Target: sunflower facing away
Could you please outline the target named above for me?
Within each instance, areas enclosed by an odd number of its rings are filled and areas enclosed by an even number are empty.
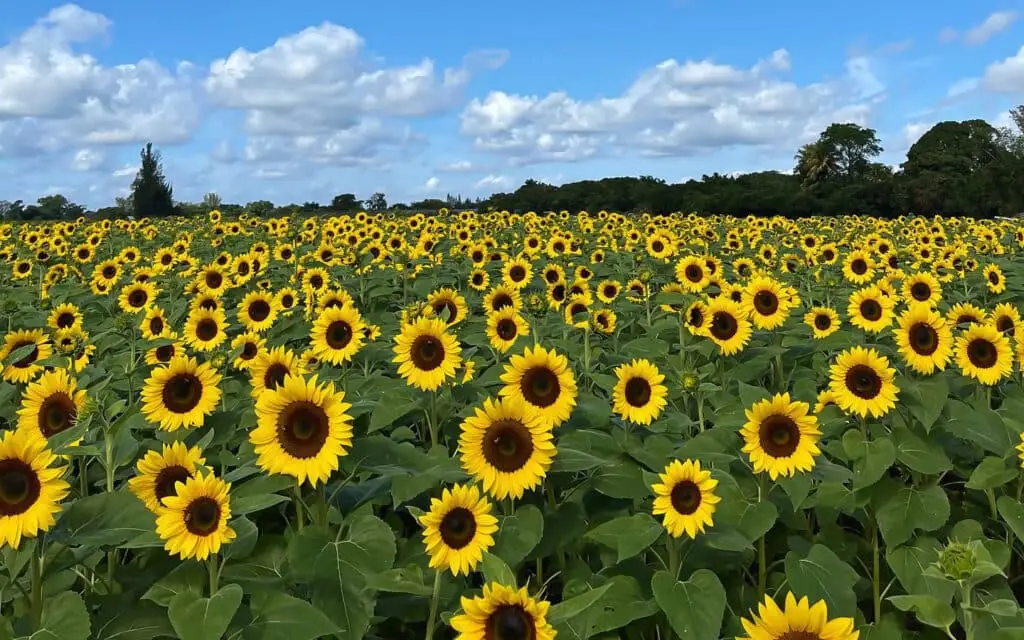
[[[308,480],[314,487],[327,480],[339,465],[339,458],[346,455],[352,444],[351,418],[346,412],[351,406],[345,399],[344,391],[335,390],[333,383],[319,385],[315,375],[308,379],[298,376],[288,376],[281,385],[260,395],[256,400],[257,427],[248,434],[257,454],[257,464],[268,473],[294,475],[299,485]]]
[[[651,486],[655,494],[653,509],[654,516],[663,516],[663,526],[672,537],[679,538],[684,532],[692,539],[713,525],[713,515],[720,498],[714,493],[719,481],[711,478],[710,470],[702,470],[699,460],[673,460],[659,476],[662,481]]]
[[[398,371],[409,385],[425,391],[435,391],[447,380],[454,377],[462,361],[461,353],[457,338],[448,332],[446,322],[440,318],[420,317],[414,321],[403,325],[400,333],[395,339],[393,362],[399,364]]]
[[[501,379],[505,384],[499,394],[504,398],[515,398],[523,403],[527,413],[537,415],[544,426],[551,428],[556,427],[568,420],[576,404],[577,386],[567,358],[553,350],[547,350],[539,345],[526,348],[523,354],[513,356],[505,367]]]
[[[332,307],[321,313],[314,323],[310,335],[313,353],[320,359],[334,365],[340,365],[350,360],[362,348],[365,338],[363,321],[359,312],[354,306],[346,305],[339,307]]]
[[[205,416],[213,413],[221,396],[219,386],[221,375],[207,363],[198,363],[196,359],[183,355],[175,357],[165,366],[154,368],[142,389],[143,412],[150,421],[157,424],[160,429],[168,431],[199,426],[203,423]]]
[[[31,431],[48,438],[74,426],[79,412],[86,402],[86,391],[77,389],[76,382],[65,369],[58,369],[43,374],[39,379],[32,383],[25,389],[18,414],[17,429]]]
[[[521,498],[524,492],[534,488],[541,483],[557,452],[550,428],[544,425],[538,414],[529,414],[523,402],[515,398],[502,398],[496,401],[487,398],[482,407],[475,408],[475,414],[465,419],[461,426],[459,448],[462,465],[466,472],[483,485],[483,489],[495,499]]]
[[[636,424],[648,425],[659,416],[666,405],[667,389],[663,383],[665,378],[653,363],[645,359],[635,359],[631,362],[621,365],[614,370],[618,381],[613,390],[613,411],[623,419]]]
[[[745,411],[747,421],[741,429],[741,435],[744,440],[742,451],[748,454],[755,473],[767,472],[772,480],[776,480],[779,476],[792,477],[797,471],[808,472],[815,466],[815,456],[821,455],[817,443],[821,436],[816,417],[808,414],[810,408],[807,403],[791,400],[789,394],[785,393],[761,400]]]
[[[229,491],[231,485],[211,474],[205,475],[198,473],[193,477],[175,483],[175,492],[162,500],[164,508],[159,514],[156,521],[156,533],[165,541],[165,549],[172,555],[178,555],[183,559],[194,558],[201,561],[218,552],[223,545],[232,541],[237,535],[227,524],[231,516]]]
[[[936,371],[944,369],[951,356],[953,341],[952,332],[945,318],[926,304],[913,304],[898,318],[898,326],[894,331],[899,351],[905,362],[915,371],[923,375],[930,375]]]
[[[498,520],[492,513],[492,505],[476,486],[464,486],[457,484],[450,489],[445,488],[440,499],[432,498],[430,511],[419,518],[424,528],[423,539],[430,559],[429,566],[434,569],[451,571],[455,575],[469,575],[482,559],[482,554],[494,545],[493,535],[498,531]]]
[[[513,587],[505,587],[495,582],[483,586],[482,596],[471,598],[463,596],[461,600],[462,613],[452,617],[450,625],[458,634],[454,640],[554,640],[556,632],[546,619],[550,604],[546,601],[532,599],[525,587],[517,590]]]
[[[838,313],[831,308],[818,306],[811,309],[804,317],[804,321],[812,330],[812,334],[815,339],[823,339],[839,330],[841,323]]]
[[[965,376],[975,379],[985,385],[994,385],[1012,373],[1013,365],[1013,356],[1009,339],[992,324],[971,325],[957,338],[954,349],[957,364]]]
[[[818,601],[812,606],[806,596],[798,601],[791,591],[786,596],[784,610],[779,607],[770,596],[766,596],[764,603],[759,605],[757,614],[752,614],[750,619],[742,618],[741,622],[747,635],[737,640],[859,640],[859,631],[855,631],[853,618],[846,617],[829,620],[826,601]]]
[[[521,336],[529,334],[529,326],[516,309],[508,306],[499,311],[488,314],[486,332],[492,347],[501,353],[505,353],[514,346],[517,339]]]
[[[59,503],[68,494],[70,487],[62,478],[64,468],[51,466],[57,457],[47,448],[46,440],[37,433],[26,430],[6,431],[0,441],[0,546],[8,545],[17,550],[24,538],[31,538],[50,529],[55,523],[54,515],[60,511]]]
[[[896,373],[889,365],[889,360],[872,348],[854,347],[839,354],[830,369],[830,389],[835,395],[836,404],[845,412],[861,416],[881,417],[894,408],[899,390],[893,381]]]
[[[205,460],[199,447],[188,448],[182,440],[168,444],[163,444],[162,451],[149,451],[136,463],[137,475],[128,481],[129,488],[134,495],[140,499],[151,512],[158,514],[164,510],[163,499],[176,493],[176,483],[186,481],[195,475],[199,466],[204,464]]]

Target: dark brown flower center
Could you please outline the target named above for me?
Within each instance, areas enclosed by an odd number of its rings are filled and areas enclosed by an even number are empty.
[[[223,283],[223,277],[220,272],[214,271],[208,271],[205,276],[205,282],[206,286],[212,289],[218,289]]]
[[[832,319],[828,314],[820,313],[815,316],[813,322],[815,328],[820,331],[824,331],[828,329],[832,326]]]
[[[845,377],[845,385],[849,392],[863,399],[869,400],[875,398],[881,391],[883,385],[883,381],[877,372],[871,367],[867,365],[855,365],[848,370]]]
[[[191,373],[178,373],[165,382],[162,391],[162,400],[165,407],[171,412],[181,414],[187,413],[193,409],[199,404],[203,394],[203,385],[201,380],[195,375]]]
[[[978,323],[979,319],[975,316],[968,314],[963,314],[958,317],[955,324],[960,325],[965,324]],[[1000,328],[1001,331],[1004,331],[1005,329]],[[999,328],[998,325],[997,323],[997,328]]]
[[[258,346],[255,342],[248,341],[243,344],[242,352],[241,350],[240,357],[244,360],[250,360],[256,357],[258,353]]]
[[[990,271],[988,275],[988,280],[992,285],[998,285],[1000,281],[1000,278],[998,273],[994,271]]]
[[[499,338],[505,341],[510,341],[516,339],[518,332],[518,328],[514,320],[508,318],[504,318],[499,320],[495,328],[495,331]]]
[[[209,297],[205,297],[200,300],[198,307],[204,310],[211,311],[217,310],[218,306],[218,301],[214,298]]]
[[[625,401],[632,406],[638,408],[643,408],[650,402],[652,394],[652,388],[649,382],[645,378],[639,377],[634,377],[627,380],[624,390]]]
[[[204,318],[197,323],[195,331],[195,334],[198,339],[205,342],[210,341],[217,337],[219,330],[216,320],[209,318]]]
[[[530,432],[522,422],[512,419],[498,420],[488,428],[484,435],[482,443],[482,452],[485,459],[490,465],[502,472],[514,472],[523,468],[532,455],[534,447]]]
[[[911,286],[911,294],[914,299],[921,302],[926,301],[931,297],[931,289],[925,282],[917,282]]]
[[[554,284],[560,280],[560,276],[557,270],[551,269],[545,272],[545,277],[546,281],[550,284]]]
[[[437,315],[440,316],[443,311],[447,311],[446,320],[447,324],[453,324],[457,318],[458,308],[454,300],[447,298],[436,300],[432,305],[433,312]]]
[[[770,316],[777,312],[779,305],[778,297],[773,292],[763,290],[757,292],[753,297],[753,305],[755,310],[761,315]]]
[[[609,299],[616,297],[618,292],[617,288],[613,285],[605,285],[602,290],[605,297]]]
[[[552,299],[556,302],[561,302],[565,300],[566,294],[566,289],[563,283],[552,287],[550,294]]]
[[[283,383],[285,378],[290,372],[288,368],[284,364],[278,363],[274,363],[267,368],[264,375],[264,386],[269,390],[275,389]]]
[[[912,349],[919,355],[929,356],[935,352],[939,346],[939,337],[937,331],[928,323],[921,322],[911,326],[908,332],[909,343]]]
[[[247,312],[250,319],[256,322],[262,322],[268,318],[272,310],[270,305],[266,300],[258,299],[253,301],[249,304]]]
[[[323,408],[316,404],[306,401],[293,401],[280,412],[277,422],[277,436],[282,449],[290,456],[302,459],[312,458],[319,454],[325,443],[330,432],[329,418]]]
[[[24,347],[32,345],[34,348],[25,356],[13,363],[13,366],[20,368],[26,368],[33,364],[39,357],[39,349],[37,344],[33,341],[21,341],[16,343],[11,347],[10,352],[12,353]]]
[[[184,514],[185,527],[194,535],[205,537],[216,532],[219,526],[221,514],[221,507],[213,498],[204,496],[193,500],[186,508]]]
[[[0,516],[13,516],[26,512],[38,500],[41,490],[41,485],[39,477],[29,464],[17,458],[11,458],[0,461]]]
[[[116,268],[112,266],[107,266],[102,269],[101,273],[104,278],[109,280],[114,278],[116,276],[117,272]]]
[[[445,545],[456,550],[464,548],[473,540],[477,527],[473,512],[463,507],[458,507],[448,512],[443,518],[439,526],[440,534]]]
[[[652,248],[653,252],[657,253],[661,253],[664,249],[664,243],[659,240],[655,240],[652,244]]]
[[[61,312],[56,319],[56,323],[59,328],[67,328],[72,327],[75,323],[76,318],[74,314],[70,312]]]
[[[867,263],[861,258],[857,258],[851,262],[850,268],[852,272],[856,275],[862,275],[866,273],[868,269]]]
[[[871,322],[879,321],[882,317],[882,308],[878,301],[873,299],[866,299],[861,302],[859,306],[859,310],[863,318]]]
[[[821,636],[816,633],[808,631],[792,631],[787,631],[777,638],[777,640],[822,640]]]
[[[136,308],[141,308],[148,302],[148,294],[145,289],[138,288],[131,291],[128,296],[127,299],[129,306]]]
[[[164,330],[165,325],[163,320],[160,316],[156,316],[150,319],[149,327],[150,331],[154,335],[160,335]]]
[[[527,370],[521,378],[520,389],[523,396],[531,405],[543,408],[550,406],[556,402],[560,395],[560,384],[557,375],[549,368],[545,366],[538,366]]]
[[[736,335],[739,328],[737,320],[732,314],[724,311],[714,312],[710,330],[711,335],[717,339],[723,341],[727,341]]]
[[[325,340],[332,349],[344,349],[351,341],[353,337],[353,333],[351,325],[347,322],[343,320],[336,320],[329,325],[325,332]]]
[[[978,368],[987,369],[995,366],[998,360],[998,352],[996,346],[991,342],[982,338],[975,338],[967,345],[967,352],[968,358],[973,365]]]
[[[688,281],[696,283],[700,282],[703,278],[703,270],[697,264],[690,264],[685,268],[684,273],[685,276]]]
[[[290,309],[294,305],[295,301],[294,297],[290,294],[286,294],[281,297],[281,303],[282,307],[286,309]]]
[[[513,306],[514,302],[512,298],[508,293],[500,292],[493,297],[491,306],[493,311],[498,311],[505,307]]]
[[[172,344],[168,344],[156,348],[155,354],[157,361],[164,363],[169,362],[175,353],[175,346]]]
[[[185,467],[178,465],[171,465],[161,470],[158,474],[154,482],[154,493],[158,502],[162,504],[163,499],[169,496],[176,495],[176,482],[185,482],[193,476]]]
[[[690,327],[700,327],[704,321],[704,311],[699,307],[696,306],[691,308],[689,312],[687,322]]]
[[[683,515],[690,515],[696,512],[702,503],[702,495],[698,486],[692,480],[683,480],[675,484],[670,494],[670,500],[674,510]]]
[[[518,605],[501,605],[488,618],[483,640],[534,640],[536,636],[533,618]]]
[[[38,412],[38,426],[43,435],[48,438],[69,428],[73,425],[77,417],[77,408],[71,397],[62,391],[50,395],[43,401]]]
[[[510,279],[514,282],[520,282],[525,279],[526,275],[526,270],[522,266],[517,264],[512,266],[509,271],[509,275]]]
[[[762,449],[769,455],[775,458],[782,458],[791,456],[797,449],[800,438],[800,432],[798,426],[788,415],[770,415],[762,421],[759,430],[759,442]]]
[[[316,289],[320,289],[324,285],[324,281],[322,277],[318,274],[314,274],[309,281],[310,286]]]
[[[441,340],[434,336],[430,335],[421,335],[415,339],[410,349],[410,357],[416,368],[422,371],[431,371],[438,368],[443,364],[446,355],[444,346]]]
[[[1003,333],[1007,333],[1008,335],[1013,336],[1015,331],[1015,324],[1012,318],[1006,315],[1002,315],[996,319],[996,326],[999,331]]]

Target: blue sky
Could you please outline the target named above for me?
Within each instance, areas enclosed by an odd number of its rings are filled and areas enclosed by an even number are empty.
[[[795,149],[833,121],[854,121],[877,129],[885,145],[884,161],[898,165],[910,144],[936,121],[978,117],[1004,125],[1008,108],[1024,101],[1024,21],[1008,2],[858,2],[855,9],[825,10],[822,3],[803,0],[770,4],[736,0],[650,0],[631,3],[526,0],[509,5],[453,0],[447,2],[329,3],[320,1],[132,3],[108,0],[74,5],[10,4],[0,17],[0,199],[31,199],[55,191],[94,207],[107,205],[129,188],[141,144],[151,139],[161,151],[178,200],[196,200],[214,190],[226,201],[327,202],[336,193],[353,192],[362,199],[379,190],[396,202],[454,193],[477,196],[514,188],[530,177],[556,183],[609,176],[651,174],[673,182],[708,173],[790,168]]]

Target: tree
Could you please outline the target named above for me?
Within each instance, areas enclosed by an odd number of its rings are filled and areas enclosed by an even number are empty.
[[[24,209],[24,204],[22,200],[17,200],[13,201],[0,201],[0,218],[5,219],[20,219]]]
[[[115,197],[115,208],[118,210],[117,217],[124,217],[132,214],[134,210],[134,204],[132,196],[128,195],[129,196],[121,196]]]
[[[136,218],[149,216],[158,217],[175,215],[176,211],[173,199],[173,192],[163,173],[160,153],[152,149],[152,143],[147,143],[140,153],[141,161],[141,166],[132,185],[132,198],[133,212]]]
[[[357,200],[354,194],[348,193],[337,195],[333,198],[330,205],[330,209],[340,212],[354,211],[360,209],[362,205],[361,201]]]
[[[365,202],[367,211],[383,211],[387,210],[387,201],[384,193],[376,192]]]
[[[270,215],[275,208],[273,203],[267,200],[251,201],[245,205],[245,209],[249,214],[262,217]]]
[[[837,172],[837,164],[835,156],[823,141],[819,140],[814,142],[803,145],[795,156],[796,161],[795,173],[800,177],[802,186],[810,188],[819,184]]]
[[[208,211],[219,210],[222,204],[222,200],[218,194],[214,192],[206,193],[202,202],[203,207]]]

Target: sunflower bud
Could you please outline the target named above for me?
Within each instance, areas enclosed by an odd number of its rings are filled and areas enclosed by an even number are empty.
[[[115,320],[115,325],[119,333],[123,333],[126,332],[134,327],[136,319],[134,315],[122,313],[117,316]]]
[[[975,551],[969,544],[957,541],[951,541],[945,548],[940,551],[936,565],[945,576],[953,580],[964,580],[971,576],[976,566]]]
[[[681,379],[681,383],[683,388],[689,390],[695,389],[699,382],[698,378],[695,374],[686,372],[682,374]]]

